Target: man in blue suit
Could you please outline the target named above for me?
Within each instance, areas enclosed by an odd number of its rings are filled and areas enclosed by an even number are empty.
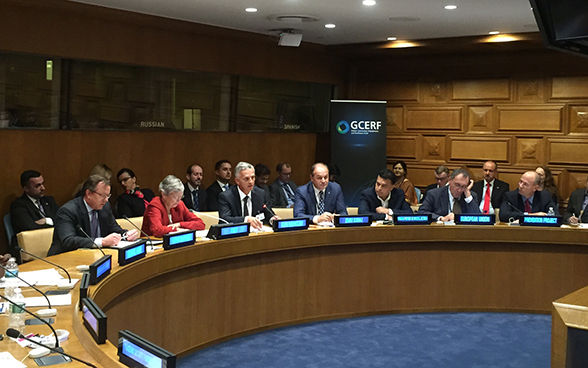
[[[311,169],[310,182],[297,188],[295,195],[294,210],[294,217],[304,217],[309,219],[316,224],[323,222],[333,222],[334,214],[347,215],[346,206],[341,188],[338,184],[329,182],[329,171],[326,165],[322,163],[315,163]]]
[[[481,213],[477,199],[477,195],[470,191],[474,183],[467,171],[463,169],[455,169],[451,174],[448,186],[431,190],[427,195],[424,202],[419,209],[417,213],[431,213],[435,220],[446,222],[454,219],[454,213]]]
[[[398,188],[393,188],[393,185],[396,181],[396,176],[390,169],[384,169],[379,172],[374,187],[363,190],[360,195],[360,202],[358,212],[360,214],[367,214],[372,215],[372,220],[391,220],[394,213],[413,213],[411,208],[404,198],[404,192]]]

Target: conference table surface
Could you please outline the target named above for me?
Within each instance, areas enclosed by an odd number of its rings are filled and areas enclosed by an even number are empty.
[[[78,310],[79,284],[72,291],[72,306],[59,306],[54,328],[69,330],[70,338],[61,344],[67,353],[102,367],[119,367],[116,345],[119,330],[129,330],[180,356],[229,339],[276,327],[321,320],[393,313],[481,311],[500,312],[551,313],[553,301],[588,285],[588,233],[585,229],[494,226],[448,226],[432,224],[428,226],[380,226],[348,228],[313,228],[302,231],[252,234],[248,237],[198,242],[193,245],[168,251],[158,250],[129,265],[118,267],[116,250],[104,249],[113,259],[113,269],[110,275],[89,290],[89,294],[108,317],[108,342],[98,346],[84,327]],[[75,266],[91,263],[101,258],[99,250],[81,249],[51,257],[50,260],[65,267],[74,278],[82,278]],[[0,344],[0,351],[8,351],[19,360],[25,357],[28,351],[6,337]],[[21,271],[51,268],[39,260],[21,265]],[[45,325],[26,326],[26,333],[49,334],[49,330]],[[8,318],[3,315],[1,329],[6,330]],[[25,287],[25,296],[35,296],[35,292]],[[84,366],[74,361],[69,367]],[[37,366],[27,358],[26,365]],[[41,287],[45,292],[52,287]]]

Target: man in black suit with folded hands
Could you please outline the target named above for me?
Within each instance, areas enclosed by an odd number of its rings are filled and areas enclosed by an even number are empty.
[[[499,212],[500,221],[506,222],[519,220],[523,214],[538,215],[542,216],[546,215],[550,208],[556,208],[553,198],[550,192],[546,191],[539,191],[539,186],[542,178],[534,171],[528,171],[522,175],[518,185],[518,189],[510,191],[504,194],[503,200]]]
[[[203,176],[203,170],[199,165],[193,164],[188,167],[186,175],[187,181],[184,185],[185,188],[184,193],[184,197],[182,200],[188,209],[193,210],[198,212],[207,210],[206,204],[207,200],[207,195],[205,190],[201,187],[201,183]]]
[[[588,223],[588,212],[586,207],[588,204],[588,180],[587,178],[585,187],[576,190],[572,192],[569,198],[568,206],[563,216],[563,222],[573,224],[584,223]]]
[[[108,179],[100,175],[91,175],[83,185],[82,191],[83,195],[77,197],[63,205],[57,212],[53,237],[53,242],[48,252],[48,256],[62,253],[80,248],[93,248],[96,244],[102,246],[113,246],[118,244],[125,233],[127,240],[132,241],[138,238],[139,232],[134,229],[127,232],[118,225],[114,217],[108,200],[110,196],[110,183]],[[92,238],[89,240],[81,229]]]
[[[234,179],[237,185],[222,193],[218,196],[219,212],[219,217],[230,223],[248,222],[253,228],[258,230],[262,228],[262,222],[268,224],[271,218],[278,218],[277,216],[272,217],[269,204],[265,203],[265,191],[255,186],[255,171],[253,165],[246,162],[240,162],[235,166]],[[268,209],[263,209],[265,204]]]
[[[472,192],[476,193],[479,199],[481,213],[490,214],[495,213],[495,209],[499,209],[502,202],[503,195],[510,190],[509,184],[498,179],[496,179],[497,169],[497,164],[493,161],[488,161],[484,163],[482,170],[484,174],[484,180],[475,182],[472,188]]]
[[[403,213],[413,213],[411,208],[404,198],[404,192],[398,188],[393,188],[393,185],[396,181],[396,176],[390,169],[383,169],[378,174],[374,187],[368,188],[362,191],[360,195],[360,202],[358,212],[361,215],[367,214],[372,215],[372,220],[391,220],[394,213],[400,214]]]

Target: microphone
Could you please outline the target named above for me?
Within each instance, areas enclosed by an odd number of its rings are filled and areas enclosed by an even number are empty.
[[[77,225],[77,229],[81,231],[89,240],[91,240],[94,245],[101,251],[104,256],[106,256],[106,255],[102,249],[102,246],[100,246],[96,243],[95,242],[83,229],[80,225]]]
[[[15,247],[16,250],[26,254],[33,257],[34,258],[42,261],[57,267],[65,272],[68,277],[68,280],[71,285],[71,277],[68,271],[63,267],[49,261],[44,258],[38,256],[25,250],[18,246]]]
[[[274,211],[265,204],[262,206],[262,210],[265,216],[268,220],[268,223],[273,223],[272,217],[277,217],[277,216]]]
[[[219,220],[227,224],[229,224],[229,222],[222,218],[218,217],[205,213],[192,210],[191,212],[192,212],[198,215],[203,215],[203,216],[218,220]]]
[[[143,231],[143,230],[138,227],[125,215],[123,215],[123,218],[127,221],[136,229],[142,234],[147,237],[152,250],[153,252],[153,242],[149,235]]]
[[[53,315],[55,315],[57,311],[54,309],[52,309],[49,299],[46,294],[39,289],[22,278],[15,273],[9,270],[4,266],[0,264],[0,268],[4,269],[4,271],[23,282],[27,285],[35,290],[43,296],[47,301],[49,310],[48,309],[45,313]]]
[[[523,214],[525,213],[518,208],[514,206],[511,202],[507,201],[507,203],[510,207],[514,209],[518,212],[522,214]]]
[[[56,332],[54,328],[46,320],[41,318],[29,311],[25,308],[20,307],[20,306],[11,300],[6,297],[7,296],[0,295],[0,297],[7,301],[11,304],[21,309],[28,314],[32,316],[36,319],[47,325],[50,328],[54,335],[55,339],[55,347],[59,347],[59,340]]]
[[[6,335],[15,339],[21,338],[40,346],[45,348],[51,351],[65,356],[91,367],[97,368],[96,366],[90,363],[74,357],[70,355],[55,348],[50,347],[28,338],[20,333],[19,331],[12,328],[6,330]]]

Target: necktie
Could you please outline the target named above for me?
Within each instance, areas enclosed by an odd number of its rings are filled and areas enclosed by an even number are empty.
[[[532,209],[530,203],[528,199],[525,200],[525,205],[524,212],[529,213],[533,212],[532,211]]]
[[[45,212],[40,200],[37,200],[37,205],[40,211],[44,218],[46,216]]]
[[[459,202],[459,198],[454,198],[453,210],[451,211],[455,214],[461,214],[461,207]]]
[[[225,191],[229,190],[229,185],[227,184],[225,184],[223,188],[224,188],[223,191]]]
[[[244,217],[249,216],[248,206],[247,205],[249,197],[247,196],[245,196],[243,200],[243,215]]]
[[[490,202],[490,197],[491,187],[490,183],[487,183],[487,186],[485,195],[484,200],[483,213],[487,214],[488,212],[489,214]]]
[[[91,237],[93,238],[97,238],[99,237],[98,230],[98,214],[96,210],[92,210],[91,225]]]
[[[318,213],[318,215],[322,215],[325,211],[324,204],[324,192],[320,190],[319,195]]]
[[[283,183],[282,186],[286,194],[287,194],[288,200],[293,202],[295,198],[294,199],[294,195],[291,189],[288,185],[289,184]]]
[[[192,190],[193,208],[195,211],[199,211],[199,200],[197,190],[194,190],[193,192]]]

